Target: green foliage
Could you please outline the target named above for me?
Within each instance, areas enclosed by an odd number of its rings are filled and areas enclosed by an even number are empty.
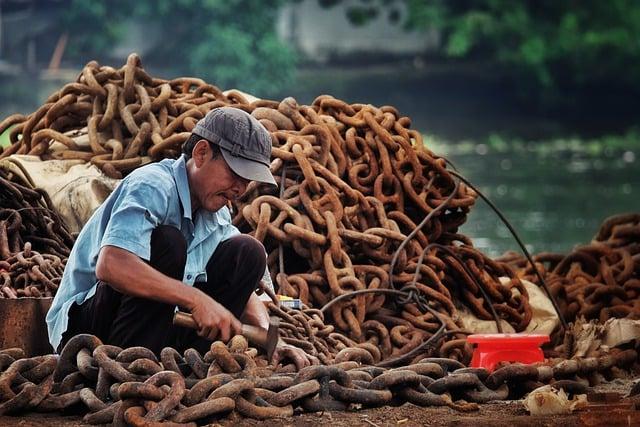
[[[122,6],[127,4],[118,2],[99,2],[79,0],[72,0],[63,14],[61,24],[70,34],[70,40],[67,54],[71,56],[81,56],[89,52],[94,52],[98,55],[104,54],[120,37],[124,30],[122,26],[122,17],[127,16],[122,13]]]
[[[378,15],[378,9],[374,7],[349,7],[346,12],[347,17],[351,23],[357,26],[363,25],[373,19]]]
[[[449,58],[476,59],[497,64],[532,98],[557,100],[565,95],[605,85],[640,92],[640,3],[636,0],[584,0],[579,3],[553,0],[361,0],[349,3],[346,14],[354,25],[363,25],[380,15],[409,29],[425,30],[437,28],[442,34],[441,54]],[[70,0],[63,23],[71,35],[70,52],[84,58],[104,55],[125,33],[124,23],[133,20],[138,26],[152,23],[162,28],[162,34],[151,53],[142,59],[162,63],[171,63],[176,73],[197,75],[223,88],[236,87],[263,97],[278,93],[291,84],[295,63],[295,54],[275,37],[275,23],[279,6],[300,0],[137,0],[107,0],[100,2]],[[343,0],[317,0],[322,7],[331,8]]]
[[[247,1],[235,0],[140,0],[133,2],[122,0],[113,0],[102,2],[87,2],[80,0],[73,0],[65,16],[65,21],[72,35],[79,34],[83,37],[72,37],[70,43],[76,52],[82,51],[85,58],[88,54],[103,55],[124,37],[123,22],[130,19],[137,25],[153,24],[161,28],[161,35],[151,52],[143,57],[144,62],[170,64],[175,73],[200,77],[224,89],[234,87],[261,97],[267,97],[282,90],[292,81],[295,64],[295,55],[289,48],[278,40],[275,33],[275,24],[278,10],[284,0]],[[87,28],[94,28],[90,33]]]
[[[358,19],[353,23],[359,25],[365,23],[372,7],[391,10],[402,4],[405,9],[403,24],[407,29],[426,30],[436,28],[442,33],[442,52],[445,56],[464,59],[477,58],[502,65],[504,70],[518,81],[520,87],[528,87],[530,94],[571,93],[587,87],[593,88],[603,83],[640,92],[640,3],[636,0],[584,0],[580,2],[549,0],[462,0],[458,1],[438,0],[362,0],[353,9],[361,13],[352,12]]]
[[[0,133],[0,147],[7,147],[11,145],[11,142],[9,136],[11,131],[15,125],[11,126],[5,130],[1,135]]]

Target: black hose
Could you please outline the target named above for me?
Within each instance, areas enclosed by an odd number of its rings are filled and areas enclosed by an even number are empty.
[[[499,217],[514,237],[528,261],[529,261],[546,293],[550,299],[555,310],[560,320],[563,329],[568,331],[568,325],[560,310],[556,300],[550,291],[542,275],[536,266],[530,254],[514,229],[510,223],[496,206],[479,190],[463,176],[457,172],[455,166],[450,161],[445,159],[453,168],[455,170],[449,171],[454,175],[475,191],[491,208]]]
[[[392,366],[408,359],[419,353],[432,344],[436,340],[445,334],[445,324],[439,316],[438,312],[429,307],[424,298],[416,294],[413,295],[417,302],[434,316],[440,324],[438,330],[434,333],[424,342],[410,351],[402,355],[392,359],[388,359],[377,363],[376,366],[385,367]],[[405,299],[411,299],[410,291],[405,291],[393,289],[367,289],[363,290],[352,291],[338,296],[334,298],[322,307],[320,311],[324,313],[329,307],[342,300],[362,294],[373,293],[384,293],[402,297]],[[423,300],[418,302],[418,299]]]

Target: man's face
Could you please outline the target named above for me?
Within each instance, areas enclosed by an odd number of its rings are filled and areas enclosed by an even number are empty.
[[[194,210],[200,208],[213,212],[217,211],[224,206],[230,201],[234,200],[241,196],[245,191],[249,181],[233,172],[227,164],[222,154],[212,160],[212,153],[207,142],[202,139],[194,148],[194,156],[193,154],[194,167],[190,177],[190,186],[192,203]],[[206,147],[206,151],[202,149]]]

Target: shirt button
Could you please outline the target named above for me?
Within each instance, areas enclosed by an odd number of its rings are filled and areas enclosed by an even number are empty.
[[[190,273],[188,276],[187,274],[187,278],[189,281],[192,277],[192,276]]]

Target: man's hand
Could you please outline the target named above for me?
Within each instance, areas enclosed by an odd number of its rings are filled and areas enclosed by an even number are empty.
[[[308,354],[302,349],[286,343],[280,339],[273,354],[272,361],[275,366],[281,361],[288,358],[293,361],[296,366],[297,370],[299,370],[310,365],[315,365],[319,364],[319,360],[315,357]]]
[[[201,295],[193,299],[193,303],[189,308],[191,312],[193,319],[198,327],[198,335],[204,338],[211,340],[219,339],[226,343],[232,336],[241,333],[241,323],[234,315],[223,306],[204,293],[198,290]]]

